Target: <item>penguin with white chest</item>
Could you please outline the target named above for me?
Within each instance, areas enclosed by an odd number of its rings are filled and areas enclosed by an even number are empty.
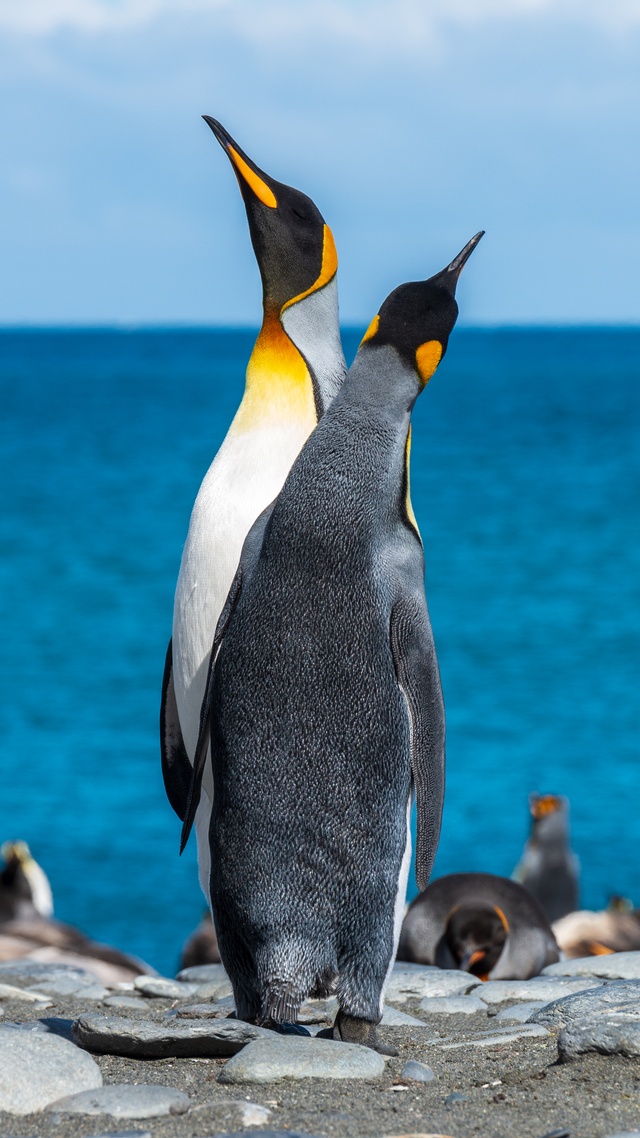
[[[248,366],[244,396],[227,435],[203,481],[193,508],[175,595],[172,636],[165,664],[160,717],[162,768],[168,799],[183,820],[194,758],[209,655],[217,622],[235,573],[245,537],[257,517],[278,494],[296,456],[343,381],[346,369],[339,333],[336,274],[337,256],[332,234],[313,202],[306,195],[269,177],[254,164],[216,120],[204,117],[232,163],[245,202],[251,238],[263,282],[263,323]],[[200,882],[208,896],[209,872],[209,819],[213,787],[208,763],[196,820]]]
[[[424,589],[424,555],[408,495],[409,430],[413,404],[441,360],[458,313],[454,295],[460,270],[480,238],[478,234],[446,269],[428,281],[400,286],[385,301],[366,334],[347,379],[295,463],[275,504],[258,520],[248,539],[214,639],[191,793],[183,829],[184,846],[199,798],[199,783],[210,741],[215,793],[211,821],[211,900],[221,956],[232,982],[238,1017],[278,1028],[295,1022],[300,1005],[308,995],[335,985],[340,1006],[332,1036],[385,1050],[376,1037],[385,983],[394,959],[402,917],[410,857],[409,811],[414,787],[418,814],[416,873],[421,888],[427,883],[438,844],[444,788],[444,713],[439,675]]]

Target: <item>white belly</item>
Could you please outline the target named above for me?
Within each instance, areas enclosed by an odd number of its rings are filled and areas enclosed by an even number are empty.
[[[279,493],[290,469],[309,433],[308,423],[289,422],[282,425],[269,425],[241,433],[230,432],[204,478],[194,505],[182,558],[175,596],[173,620],[173,680],[182,736],[189,759],[193,763],[211,648],[216,626],[237,567],[244,540],[254,521]],[[208,896],[209,859],[208,822],[213,791],[211,764],[207,762],[203,779],[203,794],[196,818],[200,882]]]

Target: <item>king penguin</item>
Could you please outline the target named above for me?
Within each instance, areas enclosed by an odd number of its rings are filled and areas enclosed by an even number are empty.
[[[346,381],[299,455],[275,504],[260,517],[250,533],[214,639],[191,792],[183,830],[183,847],[195,813],[205,756],[211,746],[214,792],[211,822],[211,902],[222,960],[231,978],[239,1018],[280,1029],[295,1024],[300,1004],[311,993],[326,993],[335,983],[339,1007],[332,1037],[385,1050],[375,1034],[401,925],[411,852],[409,817],[414,786],[418,820],[416,871],[421,888],[427,883],[438,843],[444,790],[444,712],[439,673],[425,595],[423,548],[409,499],[410,420],[413,404],[443,357],[458,311],[454,294],[460,271],[482,234],[477,234],[447,268],[429,280],[400,286],[387,298],[366,333]]]
[[[550,922],[554,922],[578,909],[579,895],[579,861],[570,848],[569,817],[569,802],[565,796],[532,794],[528,795],[531,820],[531,830],[520,861],[513,872],[512,877],[527,888],[541,904]]]
[[[216,119],[203,116],[232,163],[241,191],[263,286],[263,323],[247,369],[245,393],[227,435],[203,480],[193,508],[175,594],[172,637],[167,653],[162,691],[160,726],[163,774],[169,802],[183,820],[198,732],[209,655],[216,625],[235,572],[244,540],[255,519],[277,495],[298,452],[343,382],[346,369],[339,333],[337,287],[337,256],[333,236],[314,203],[306,195],[269,177],[248,157]],[[212,783],[207,769],[196,823],[200,883],[208,896],[209,860],[208,831]]]
[[[541,906],[524,887],[504,877],[482,873],[461,873],[447,875],[431,883],[411,904],[403,921],[398,952],[398,960],[471,972],[482,979],[526,979],[538,975],[544,967],[559,960],[558,946]]]

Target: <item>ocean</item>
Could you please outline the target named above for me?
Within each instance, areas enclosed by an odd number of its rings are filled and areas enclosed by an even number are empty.
[[[164,797],[158,753],[158,704],[177,571],[194,495],[238,405],[254,331],[208,329],[0,330],[2,494],[0,500],[1,709],[2,721],[0,839],[24,838],[51,879],[57,917],[143,957],[165,974],[175,971],[182,942],[205,908],[196,879],[194,840],[179,859],[179,823]],[[582,904],[600,908],[613,891],[640,903],[640,813],[637,809],[640,776],[640,329],[462,329],[454,331],[445,360],[416,406],[412,446],[411,495],[426,549],[427,591],[447,704],[448,768],[444,823],[435,874],[471,869],[510,874],[527,836],[529,791],[564,793],[571,801],[573,845],[582,863]],[[347,356],[353,356],[361,330],[345,330]]]

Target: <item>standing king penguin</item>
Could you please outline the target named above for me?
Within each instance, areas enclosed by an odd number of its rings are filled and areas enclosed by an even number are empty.
[[[337,257],[333,236],[314,203],[306,195],[269,177],[254,164],[216,120],[203,116],[232,163],[246,207],[251,238],[263,284],[263,323],[248,366],[243,399],[222,445],[203,480],[193,508],[176,589],[172,633],[165,664],[160,717],[162,768],[168,799],[180,818],[184,818],[206,681],[207,666],[216,625],[235,572],[246,535],[259,514],[277,496],[297,454],[342,383],[346,372],[338,324]],[[200,883],[207,897],[209,890],[209,818],[213,787],[208,763],[196,823]]]
[[[579,899],[579,861],[570,846],[569,817],[569,802],[565,796],[531,793],[529,797],[529,807],[531,818],[531,830],[520,860],[511,877],[527,888],[542,906],[548,919],[552,923],[577,910]]]
[[[401,286],[388,297],[366,333],[346,381],[298,457],[275,504],[260,517],[250,533],[214,638],[192,786],[183,831],[183,848],[199,801],[199,783],[210,744],[215,788],[211,821],[211,901],[222,960],[232,980],[238,1018],[287,1030],[308,994],[326,992],[336,982],[339,1008],[332,1037],[384,1049],[376,1037],[385,983],[393,963],[402,919],[411,850],[409,819],[413,785],[417,800],[417,880],[422,889],[428,881],[439,838],[444,786],[444,712],[439,674],[425,595],[423,550],[409,498],[410,421],[413,404],[443,356],[458,310],[454,295],[459,273],[480,238],[479,233],[444,271],[426,281]]]

